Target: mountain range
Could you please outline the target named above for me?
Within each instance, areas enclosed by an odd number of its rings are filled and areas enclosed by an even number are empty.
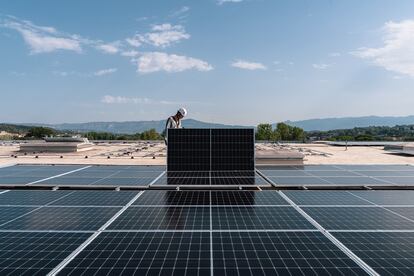
[[[297,121],[285,121],[285,123],[302,128],[306,131],[311,131],[315,130],[324,131],[338,129],[348,129],[356,127],[383,126],[408,125],[414,124],[414,115],[410,116],[399,117],[385,116],[376,116],[354,117],[312,119]],[[156,129],[158,132],[162,132],[165,127],[165,120],[155,120],[153,121],[137,121],[115,122],[98,122],[76,123],[48,124],[40,124],[36,123],[24,124],[21,125],[44,126],[54,128],[60,130],[68,130],[84,132],[89,131],[120,133],[128,134],[139,133],[152,128]],[[236,128],[251,127],[253,126],[230,125],[224,124],[203,122],[195,119],[187,119],[183,121],[183,127],[188,128]],[[272,125],[275,126],[276,122]]]

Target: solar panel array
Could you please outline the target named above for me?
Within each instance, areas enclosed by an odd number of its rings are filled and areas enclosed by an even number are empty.
[[[7,275],[133,275],[373,275],[412,275],[414,270],[414,191],[279,191],[275,190],[237,191],[204,190],[196,191],[147,190],[143,191],[13,190],[0,190],[0,275]],[[149,172],[158,172],[150,176],[152,185],[163,178],[163,170],[155,168],[118,166],[66,167],[57,169],[45,166],[0,168],[0,186],[12,174],[30,179],[19,184],[23,185],[35,181],[41,181],[28,186],[42,185],[42,179],[33,180],[33,173],[37,171],[47,179],[57,182],[74,174],[78,178],[90,178],[109,179],[122,176],[133,178],[147,177]],[[262,169],[260,173],[269,177],[334,177],[344,171],[343,178],[353,173],[369,175],[376,178],[380,171],[404,175],[392,177],[408,177],[414,170],[414,166],[352,166],[306,166],[302,167],[286,167],[275,170]],[[48,173],[46,167],[55,170],[55,175]],[[229,173],[228,178],[235,177]]]

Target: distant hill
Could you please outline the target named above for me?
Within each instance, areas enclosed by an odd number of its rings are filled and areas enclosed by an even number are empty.
[[[31,127],[29,126],[13,124],[6,124],[0,123],[0,131],[3,131],[8,133],[21,134],[26,133]]]
[[[24,125],[40,126],[44,126],[53,128],[59,130],[67,130],[81,132],[95,131],[100,132],[109,132],[117,134],[128,134],[141,133],[146,130],[154,128],[160,133],[164,130],[166,121],[164,120],[160,120],[156,121],[138,121],[116,122],[98,122],[76,123],[50,124],[26,124]],[[229,125],[204,122],[192,119],[183,120],[183,127],[188,128],[233,128],[240,127],[242,128],[246,126]]]
[[[302,128],[306,131],[324,131],[340,129],[351,129],[355,127],[384,126],[406,125],[410,125],[414,124],[414,114],[413,116],[399,117],[385,117],[377,116],[355,117],[333,118],[313,119],[298,121],[286,121],[285,123]],[[104,132],[109,132],[117,134],[128,134],[141,133],[146,130],[154,128],[160,133],[164,130],[165,124],[165,120],[156,120],[154,121],[138,121],[116,122],[98,122],[76,123],[50,124],[21,124],[27,126],[44,126],[56,129],[57,130],[63,130],[81,132],[93,131]],[[204,122],[193,119],[187,119],[183,121],[183,126],[187,128],[215,128],[250,127],[248,126],[232,125]]]
[[[385,117],[377,116],[353,117],[333,118],[316,119],[312,119],[300,121],[287,121],[284,123],[302,128],[306,131],[314,131],[316,130],[323,131],[339,129],[350,129],[356,127],[383,126],[410,125],[414,124],[414,116],[396,117],[389,116]]]

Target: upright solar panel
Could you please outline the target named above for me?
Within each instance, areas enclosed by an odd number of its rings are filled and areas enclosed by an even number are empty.
[[[167,159],[167,171],[219,171],[254,170],[254,129],[168,129],[168,136]]]

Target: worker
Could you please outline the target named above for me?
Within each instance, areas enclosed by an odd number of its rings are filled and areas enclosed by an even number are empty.
[[[174,116],[170,116],[167,120],[165,130],[165,143],[167,146],[168,140],[168,129],[171,128],[181,128],[181,119],[182,119],[187,115],[187,111],[184,107],[180,107],[177,112]]]

